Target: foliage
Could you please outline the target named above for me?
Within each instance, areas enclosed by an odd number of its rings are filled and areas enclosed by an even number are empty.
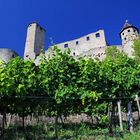
[[[137,62],[138,61],[140,64],[140,36],[139,39],[135,40],[133,46],[134,52],[134,56]]]
[[[39,65],[35,65],[33,61],[24,61],[18,57],[13,59],[6,64],[0,61],[0,113],[3,114],[9,113],[13,114],[17,114],[22,117],[24,127],[24,117],[31,114],[36,115],[40,115],[44,114],[47,116],[53,116],[57,118],[62,116],[66,117],[70,115],[77,114],[85,113],[89,116],[96,118],[99,124],[105,124],[109,121],[107,117],[109,101],[104,99],[113,99],[117,101],[120,98],[132,98],[136,95],[140,95],[140,66],[137,60],[128,57],[123,53],[118,50],[114,47],[111,47],[106,50],[107,57],[104,61],[94,60],[91,58],[82,58],[74,59],[71,55],[69,48],[63,52],[56,47],[53,48],[54,53],[47,58],[41,56],[40,63]],[[123,103],[123,105],[128,102],[126,99]],[[139,42],[134,45],[138,47]],[[136,58],[138,57],[136,53]]]
[[[86,124],[82,123],[78,124],[70,124],[72,125],[67,124],[64,126],[63,127],[59,126],[59,139],[76,140],[82,139],[83,140],[96,139],[103,140],[107,139],[108,140],[112,140],[116,139],[121,140],[139,140],[140,138],[140,134],[139,136],[140,130],[138,129],[132,134],[128,133],[130,132],[123,133],[118,130],[118,127],[117,129],[117,133],[113,135],[115,136],[113,137],[110,136],[109,137],[107,128],[95,128]],[[29,139],[36,140],[40,140],[38,139],[47,140],[52,140],[54,139],[53,135],[53,126],[52,124],[48,125],[44,124],[45,125],[41,124],[39,125],[31,126],[27,126],[25,130],[23,132],[22,128],[18,127],[19,126],[12,127],[12,126],[7,129],[3,138],[5,140],[18,140],[22,139],[31,140]]]

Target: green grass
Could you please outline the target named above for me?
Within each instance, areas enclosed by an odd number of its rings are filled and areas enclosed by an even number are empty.
[[[140,140],[140,129],[135,130],[135,132],[131,134],[127,131],[123,132],[123,133],[119,131],[119,128],[117,128],[115,134],[114,132],[114,136],[109,136],[107,128],[94,127],[86,124],[82,124],[82,123],[80,124],[70,124],[60,125],[58,126],[58,130],[59,140]],[[2,139],[3,140],[54,140],[54,125],[52,124],[45,125],[45,124],[40,125],[32,126],[27,126],[24,131],[23,129],[24,128],[15,126],[13,128],[12,126],[5,130],[5,133]]]

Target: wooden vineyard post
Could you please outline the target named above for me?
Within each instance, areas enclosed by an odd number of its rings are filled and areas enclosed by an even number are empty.
[[[132,134],[133,130],[133,121],[132,108],[131,102],[129,102],[128,105],[128,119],[129,123],[128,121],[129,125],[129,129]]]
[[[139,116],[138,116],[140,120],[140,108],[139,99],[138,95],[136,95],[136,100],[138,108],[138,114]]]
[[[118,108],[119,120],[120,128],[122,132],[123,130],[122,117],[121,110],[121,101],[119,101],[117,102]]]
[[[115,103],[116,102],[112,101],[112,107],[110,119],[109,129],[109,133],[112,135],[113,135],[113,129],[115,117]]]

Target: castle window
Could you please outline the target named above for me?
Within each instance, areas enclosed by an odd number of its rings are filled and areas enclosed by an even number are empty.
[[[134,31],[135,32],[136,32],[135,28]]]
[[[121,34],[124,35],[124,33]]]
[[[73,52],[74,57],[75,56],[75,52]]]
[[[90,39],[89,35],[86,39],[87,39],[88,42]]]
[[[78,43],[80,42],[76,41],[76,45],[80,44]]]
[[[40,29],[41,30],[43,30],[41,26]]]
[[[96,33],[96,38],[99,38],[100,37],[100,33]]]
[[[29,55],[26,55],[26,57],[29,57]]]
[[[68,48],[68,44],[64,44],[64,48]]]
[[[130,30],[127,31],[130,32]]]
[[[15,57],[13,53],[12,58],[14,58]]]
[[[123,39],[126,40],[126,38]]]
[[[38,55],[40,54],[36,54],[36,57],[40,56]]]

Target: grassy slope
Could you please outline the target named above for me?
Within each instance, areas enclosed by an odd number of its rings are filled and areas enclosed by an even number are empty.
[[[84,124],[77,125],[77,124],[75,125],[63,126],[59,126],[59,136],[60,140],[140,140],[140,129],[138,129],[132,134],[131,134],[128,132],[122,133],[116,130],[116,132],[114,136],[113,137],[109,136],[107,128],[103,129],[99,128],[92,128]],[[40,125],[36,126],[31,127],[31,126],[26,127],[25,131],[20,127],[11,127],[8,129],[7,129],[5,134],[3,138],[3,140],[53,140],[54,138],[54,126],[52,125]]]

